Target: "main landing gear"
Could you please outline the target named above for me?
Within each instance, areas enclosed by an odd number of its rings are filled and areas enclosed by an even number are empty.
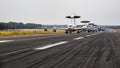
[[[66,34],[70,33],[71,35],[72,31],[70,30],[66,30],[65,34],[66,32]]]

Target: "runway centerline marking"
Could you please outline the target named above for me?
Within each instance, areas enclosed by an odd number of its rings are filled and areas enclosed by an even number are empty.
[[[0,56],[4,56],[17,53],[20,52],[29,50],[31,48],[25,48],[27,49],[23,49],[11,52],[3,54],[0,55]]]
[[[92,34],[90,35],[94,35],[96,34]]]
[[[86,35],[86,37],[92,36],[90,35]]]
[[[72,40],[77,40],[85,38],[83,37],[77,37],[79,38],[75,38]]]
[[[92,35],[96,35],[102,33],[100,32],[98,33],[90,34]]]
[[[13,40],[1,40],[0,43],[9,42],[15,41]]]
[[[64,44],[69,42],[67,41],[63,41],[59,42],[52,44],[41,47],[35,48],[35,50],[42,50],[46,49],[59,45]]]

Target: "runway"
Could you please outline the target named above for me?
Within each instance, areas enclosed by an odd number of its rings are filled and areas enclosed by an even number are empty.
[[[96,33],[89,33],[71,34],[62,34],[44,35],[25,36],[17,37],[4,37],[0,38],[0,68],[120,68],[120,64],[119,66],[120,60],[120,33],[106,32],[100,32]]]

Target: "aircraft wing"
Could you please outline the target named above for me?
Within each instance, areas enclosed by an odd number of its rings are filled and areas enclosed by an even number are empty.
[[[68,30],[68,28],[58,28],[56,29],[63,30]]]
[[[81,30],[83,28],[79,27],[76,27],[72,29],[76,30]],[[58,28],[56,29],[64,30],[68,30],[70,28]]]
[[[83,28],[79,27],[75,27],[74,30],[81,30]]]

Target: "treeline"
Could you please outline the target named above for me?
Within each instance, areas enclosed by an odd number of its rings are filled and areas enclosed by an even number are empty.
[[[120,29],[120,27],[119,25],[117,26],[118,25],[114,26],[116,25],[111,26],[113,25],[109,26],[102,25],[102,27],[110,29]]]
[[[109,28],[114,29],[120,29],[120,26],[109,26]]]
[[[6,23],[4,22],[0,22],[0,30],[9,29],[31,29],[42,28],[42,25],[40,24],[28,23],[25,24],[21,22],[10,22]]]

